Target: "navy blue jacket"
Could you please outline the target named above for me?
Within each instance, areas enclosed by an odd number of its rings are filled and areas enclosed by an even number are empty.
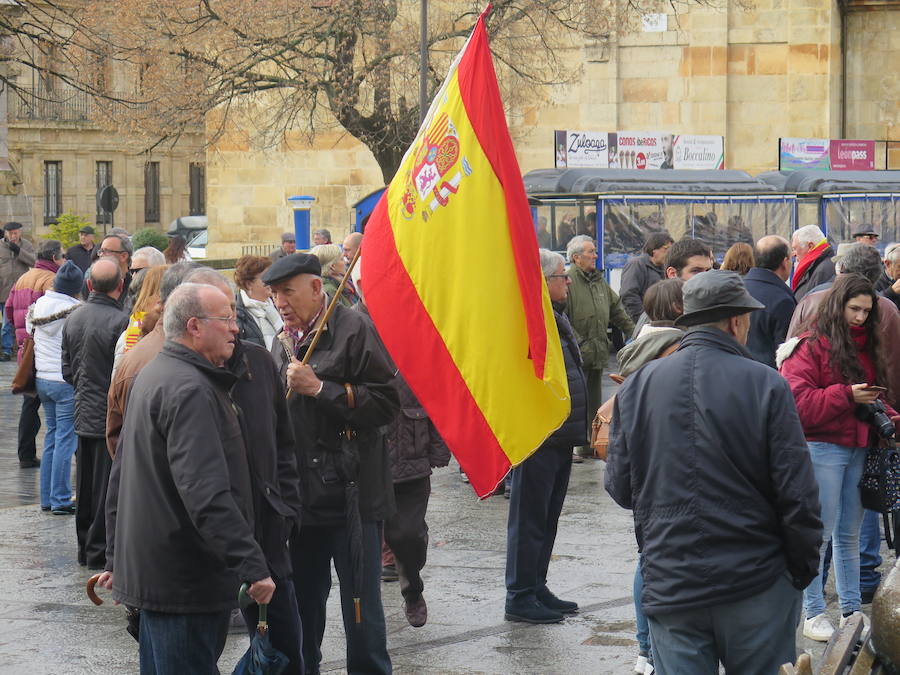
[[[564,446],[578,446],[586,444],[588,440],[588,405],[586,381],[583,371],[583,364],[578,345],[577,337],[567,318],[554,308],[554,313],[560,337],[565,364],[571,403],[571,413],[562,426],[544,442],[555,447]],[[596,411],[591,411],[591,418]]]
[[[808,585],[817,574],[822,532],[818,488],[794,400],[786,381],[774,370],[753,361],[748,352],[729,335],[715,328],[699,327],[687,332],[675,354],[652,361],[630,376],[616,394],[604,487],[618,504],[633,511],[636,537],[643,556],[643,611],[650,616],[737,602],[766,590],[787,570],[798,590]]]
[[[744,277],[745,288],[754,298],[765,305],[765,309],[750,313],[751,325],[747,343],[747,348],[755,360],[775,368],[775,352],[778,346],[785,341],[793,313],[797,303],[791,290],[773,271],[764,268],[754,267]]]

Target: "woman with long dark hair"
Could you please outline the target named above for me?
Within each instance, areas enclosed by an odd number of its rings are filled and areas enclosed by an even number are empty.
[[[164,252],[165,260],[167,264],[173,264],[184,261],[191,261],[192,259],[187,250],[187,243],[183,236],[177,235],[170,237],[169,243]]]
[[[818,485],[824,534],[819,565],[819,575],[804,591],[805,620],[803,634],[813,640],[828,641],[834,629],[825,612],[822,576],[822,561],[831,537],[837,590],[842,615],[841,624],[860,609],[859,566],[859,533],[863,515],[859,484],[863,471],[867,447],[877,441],[873,429],[859,417],[859,408],[875,403],[884,394],[886,361],[879,339],[879,315],[878,296],[870,282],[857,274],[844,274],[838,276],[827,296],[822,301],[808,329],[781,347],[777,356],[781,372],[790,384],[807,441]],[[886,413],[895,418],[898,414],[885,403]]]

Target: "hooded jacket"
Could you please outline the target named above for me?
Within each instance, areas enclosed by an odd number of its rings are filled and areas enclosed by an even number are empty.
[[[670,326],[654,326],[647,324],[642,329],[637,338],[619,350],[617,357],[619,369],[619,375],[624,378],[629,376],[646,363],[657,358],[665,350],[678,343],[685,334],[683,330]]]
[[[851,448],[867,447],[874,438],[872,427],[855,416],[856,405],[853,399],[850,385],[831,367],[830,352],[830,342],[824,337],[809,340],[809,333],[804,333],[797,338],[792,339],[779,353],[781,373],[790,385],[807,440],[832,443]],[[874,365],[865,349],[866,337],[864,329],[850,328],[858,351],[858,361],[863,370],[866,383],[876,384]],[[886,411],[892,418],[898,414],[890,406],[886,406]]]
[[[745,348],[729,335],[715,328],[699,327],[686,332],[676,353],[648,364],[630,376],[616,393],[605,478],[605,489],[620,506],[633,510],[636,538],[643,555],[643,611],[650,616],[731,603],[763,592],[786,570],[799,590],[817,576],[822,533],[818,489],[793,397],[785,380],[776,371],[753,360]]]
[[[62,336],[65,320],[81,303],[78,299],[65,294],[49,290],[34,303],[26,317],[26,331],[34,337],[34,360],[37,378],[50,381],[63,382],[62,371]]]
[[[64,326],[62,348],[62,367],[64,380],[75,387],[75,427],[78,435],[93,438],[105,438],[106,432],[107,400],[114,360],[114,351],[117,340],[128,324],[128,317],[116,300],[105,294],[92,292],[87,301],[69,316]]]
[[[260,581],[270,575],[263,553],[253,535],[254,512],[247,453],[241,433],[240,412],[228,392],[235,382],[235,374],[214,365],[188,347],[167,341],[161,353],[135,377],[121,437],[120,472],[115,531],[113,596],[117,601],[143,609],[179,614],[221,611],[235,607],[239,583]]]
[[[568,320],[578,337],[578,345],[585,370],[602,370],[607,366],[609,358],[609,341],[607,335],[608,325],[613,324],[629,336],[635,327],[623,307],[618,295],[611,289],[600,271],[595,269],[586,272],[572,264],[567,273],[572,282],[569,287],[565,313]]]

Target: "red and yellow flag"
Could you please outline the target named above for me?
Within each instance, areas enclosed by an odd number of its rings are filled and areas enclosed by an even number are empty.
[[[361,275],[368,309],[393,359],[481,497],[489,496],[511,467],[528,457],[569,416],[570,404],[560,341],[539,262],[537,242],[519,168],[506,123],[482,14],[438,93],[417,136],[365,228]]]

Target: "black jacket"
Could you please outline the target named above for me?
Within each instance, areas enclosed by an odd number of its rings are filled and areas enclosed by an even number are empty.
[[[299,527],[301,506],[300,481],[294,449],[294,441],[287,410],[283,381],[269,352],[258,345],[238,341],[234,354],[225,366],[238,378],[232,389],[232,398],[241,411],[240,419],[246,447],[253,495],[254,531],[274,577],[282,579],[290,576],[291,564],[286,543],[294,526]]]
[[[288,407],[295,438],[303,504],[303,524],[317,526],[343,526],[345,522],[345,486],[355,473],[358,477],[360,514],[364,521],[381,521],[392,515],[395,509],[393,488],[383,429],[398,414],[399,402],[394,380],[395,371],[377,338],[370,320],[358,312],[338,304],[327,324],[309,363],[324,384],[318,398],[291,393]],[[282,333],[273,344],[273,353],[284,381],[289,360],[285,343],[293,340]],[[294,353],[299,360],[304,356],[314,333],[310,331]],[[345,384],[351,385],[355,406],[349,407]],[[345,433],[350,428],[349,440]]]
[[[827,246],[805,271],[803,277],[794,290],[795,299],[799,303],[805,295],[820,285],[828,282],[834,279],[836,275],[834,264],[831,259],[835,255],[831,246]]]
[[[629,259],[624,268],[622,273],[619,296],[625,309],[632,321],[636,323],[643,312],[643,297],[646,291],[651,285],[664,278],[664,269],[653,265],[648,254],[644,253],[639,256]]]
[[[159,612],[176,613],[213,612],[235,607],[240,582],[256,582],[270,575],[265,558],[254,537],[251,480],[238,411],[228,392],[236,381],[233,373],[215,366],[195,352],[179,344],[166,341],[161,353],[135,377],[121,434],[120,477],[114,558],[114,598],[125,604]]]
[[[755,299],[765,305],[765,309],[750,313],[751,326],[747,343],[747,348],[755,360],[775,368],[775,352],[778,346],[785,341],[792,316],[797,303],[791,290],[773,271],[755,266],[749,270],[744,279],[746,289]]]
[[[738,601],[764,591],[787,569],[797,589],[805,588],[817,574],[822,533],[818,489],[793,397],[785,380],[776,371],[752,360],[748,352],[728,334],[714,328],[697,328],[687,332],[675,354],[651,362],[630,376],[616,394],[605,479],[606,490],[620,506],[634,510],[635,534],[643,556],[643,610],[649,615],[702,608]]]
[[[584,445],[589,439],[588,431],[589,419],[587,388],[577,337],[568,320],[555,306],[554,314],[561,341],[571,404],[570,415],[560,428],[553,433],[545,442],[555,447]],[[591,411],[591,417],[596,411]]]
[[[247,310],[242,298],[240,291],[235,293],[236,311],[236,317],[239,330],[239,337],[241,340],[254,343],[264,348],[266,345],[263,333],[256,321]]]
[[[116,342],[128,324],[128,315],[122,310],[118,301],[104,294],[94,292],[90,294],[87,301],[70,315],[64,325],[62,343],[62,373],[64,380],[75,388],[75,427],[78,435],[93,438],[105,438],[107,407],[107,397],[110,385]]]
[[[394,382],[399,394],[400,412],[391,424],[386,427],[384,440],[388,451],[393,482],[400,483],[430,476],[433,468],[447,466],[450,459],[450,452],[428,415],[399,372]]]
[[[90,250],[86,250],[80,243],[68,248],[66,254],[67,259],[73,261],[81,270],[85,274],[94,260],[94,254],[99,246],[95,243]]]

